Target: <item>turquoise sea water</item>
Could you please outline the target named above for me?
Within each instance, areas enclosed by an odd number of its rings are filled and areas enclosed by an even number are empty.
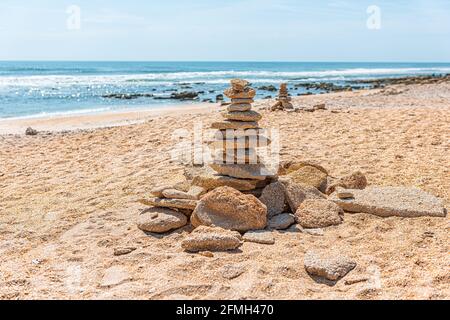
[[[202,92],[196,102],[213,99],[227,87],[230,79],[238,77],[249,80],[255,88],[267,85],[277,85],[282,82],[287,82],[291,85],[310,82],[331,82],[337,84],[345,84],[357,79],[367,79],[416,75],[443,74],[450,73],[450,63],[329,63],[231,62],[0,62],[0,118],[34,117],[66,114],[87,113],[117,110],[159,107],[163,105],[182,103],[176,100],[161,100],[157,98],[170,96],[173,92],[192,91]],[[103,97],[111,94],[146,94],[146,96],[128,100]],[[276,94],[258,89],[258,99]],[[295,94],[304,93],[306,89],[302,88]]]

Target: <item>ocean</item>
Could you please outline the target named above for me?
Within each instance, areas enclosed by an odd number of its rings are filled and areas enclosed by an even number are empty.
[[[286,82],[291,86],[313,82],[324,82],[339,85],[350,84],[356,80],[419,75],[444,74],[450,73],[450,63],[333,63],[269,62],[0,62],[0,118],[19,118],[92,113],[120,110],[161,107],[167,105],[194,103],[211,100],[215,102],[217,97],[228,85],[230,79],[237,77],[247,79],[257,88]],[[174,92],[200,92],[197,100],[183,101],[168,99]],[[296,96],[308,92],[319,93],[320,90],[298,86],[295,92]],[[259,89],[257,98],[275,97],[276,92]],[[117,95],[128,96],[128,99],[118,98]]]

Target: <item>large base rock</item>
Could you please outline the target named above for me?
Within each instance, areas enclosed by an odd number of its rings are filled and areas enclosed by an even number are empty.
[[[398,187],[369,187],[363,190],[350,190],[354,198],[346,199],[339,199],[337,195],[333,194],[329,199],[333,201],[346,211],[357,213],[365,213],[372,214],[383,217],[397,216],[402,217],[419,217],[423,216],[442,217],[446,217],[446,210],[443,205],[443,201],[426,192],[416,188]]]
[[[207,251],[220,251],[235,250],[241,245],[241,241],[242,237],[238,232],[234,232],[229,230],[225,230],[221,228],[214,227],[200,226],[193,231],[185,240],[183,240],[181,245],[184,250],[192,252]]]
[[[202,225],[211,226],[215,226],[231,230],[244,232],[250,230],[265,229],[267,222],[267,207],[252,195],[246,195],[232,188],[226,187],[221,187],[205,195],[199,202],[191,217],[191,223],[196,227]]]

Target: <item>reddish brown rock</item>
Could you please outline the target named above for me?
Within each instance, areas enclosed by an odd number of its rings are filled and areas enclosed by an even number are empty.
[[[365,176],[362,172],[359,171],[354,173],[347,176],[345,176],[332,183],[327,187],[326,192],[329,195],[336,191],[336,188],[339,187],[346,189],[357,189],[362,190],[366,188],[368,184],[367,180]]]
[[[278,174],[281,176],[286,175],[290,173],[298,170],[306,166],[314,167],[319,170],[323,172],[324,174],[329,175],[328,170],[327,170],[322,166],[316,162],[312,161],[304,160],[306,161],[285,161],[281,162],[280,167]]]
[[[329,200],[323,199],[307,199],[301,204],[295,214],[295,217],[298,224],[305,228],[310,228],[312,229],[330,227],[328,226],[338,225],[343,222],[343,217],[344,213],[342,209],[337,205]]]
[[[294,183],[306,185],[314,187],[323,192],[325,191],[327,184],[327,175],[323,172],[315,167],[309,166],[305,166],[301,168],[288,174],[288,176]]]
[[[267,207],[252,195],[246,195],[232,188],[226,187],[222,187],[214,190],[207,194],[200,200],[198,205],[194,211],[191,218],[191,223],[196,227],[202,225],[211,226],[215,226],[231,230],[244,232],[250,230],[264,229],[267,224]]]

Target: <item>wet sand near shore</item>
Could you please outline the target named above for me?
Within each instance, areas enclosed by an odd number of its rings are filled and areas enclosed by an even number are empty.
[[[23,134],[29,126],[36,130],[47,132],[55,132],[79,130],[100,128],[121,126],[145,122],[147,119],[161,115],[186,114],[204,113],[214,109],[212,106],[217,106],[209,103],[200,103],[196,104],[189,104],[156,108],[138,110],[132,110],[76,115],[31,118],[15,119],[0,119],[0,135],[11,134]]]
[[[200,120],[206,128],[219,117],[221,108],[214,103],[200,106],[153,113],[99,115],[72,117],[65,123],[60,119],[34,119],[18,124],[10,123],[9,132],[21,135],[0,135],[0,257],[0,299],[66,298],[71,299],[376,299],[450,299],[449,218],[382,218],[364,214],[346,214],[342,225],[325,229],[322,236],[290,232],[275,232],[275,246],[244,243],[239,252],[215,253],[213,258],[184,252],[180,245],[190,227],[165,235],[147,235],[136,228],[135,220],[144,207],[136,201],[147,195],[153,186],[179,180],[184,166],[171,161],[170,154],[177,142],[172,139],[172,133],[179,128],[191,130]],[[325,102],[328,110],[290,113],[262,110],[272,104],[271,100],[259,100],[254,106],[263,113],[262,127],[281,129],[281,160],[314,160],[328,169],[334,177],[360,170],[365,173],[371,185],[415,186],[443,199],[448,210],[450,206],[450,82],[435,84],[396,85],[381,89],[334,93],[293,98],[294,107],[307,107]],[[346,278],[334,284],[323,284],[308,276],[303,267],[305,250],[330,248],[353,258],[359,265]],[[26,126],[53,133],[28,136],[23,135]],[[114,256],[114,249],[133,246],[134,251],[124,256]],[[227,278],[231,267],[239,274],[235,279]],[[73,128],[84,130],[59,132]]]

